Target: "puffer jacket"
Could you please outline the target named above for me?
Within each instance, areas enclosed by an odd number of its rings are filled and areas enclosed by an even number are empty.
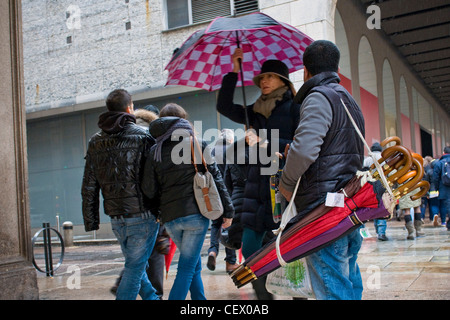
[[[274,223],[272,215],[272,208],[270,192],[270,175],[261,175],[261,168],[270,166],[261,164],[260,156],[250,156],[250,159],[258,158],[258,162],[249,164],[247,181],[244,193],[244,199],[242,215],[241,219],[243,226],[251,229],[257,232],[269,231],[277,228],[280,223]],[[272,130],[278,130],[279,136],[278,142],[280,147],[277,151],[283,154],[287,144],[291,143],[298,124],[300,105],[293,103],[293,96],[289,89],[284,95],[282,101],[277,101],[271,115],[267,118],[263,115],[253,111],[253,105],[247,106],[249,121],[250,126],[259,134],[259,129],[266,129],[269,145],[266,149],[254,147],[250,147],[250,155],[253,152],[271,152],[270,145]],[[219,92],[217,104],[217,109],[219,113],[238,123],[245,124],[245,116],[243,106],[233,103],[234,92],[237,81],[237,74],[232,72],[223,77],[222,86]],[[265,158],[269,157],[266,153]]]
[[[196,202],[193,189],[193,182],[195,173],[195,169],[190,159],[190,140],[188,135],[177,135],[174,133],[172,137],[163,142],[160,162],[155,160],[156,145],[152,147],[146,161],[144,168],[144,176],[142,184],[142,191],[155,203],[159,203],[160,220],[163,224],[178,218],[200,213],[199,209]],[[221,198],[224,209],[223,218],[233,218],[234,214],[234,209],[229,195],[226,188],[221,174],[215,162],[207,165],[209,171],[212,175]],[[173,125],[180,119],[173,117],[163,117],[152,122],[149,128],[150,134],[156,139],[167,131]],[[184,159],[184,155],[183,150],[189,150],[189,157],[185,163],[175,163],[172,158],[172,152],[176,147],[180,153],[175,153]],[[197,166],[199,170],[204,170],[203,164]],[[202,148],[204,151],[207,145],[202,141]]]
[[[151,209],[151,203],[142,193],[140,186],[142,176],[141,171],[145,160],[144,156],[155,142],[146,130],[135,124],[135,117],[128,114],[115,112],[106,112],[100,116],[99,126],[102,130],[92,136],[89,142],[82,185],[82,211],[86,231],[98,230],[99,226],[99,195],[100,189],[104,200],[104,210],[107,215],[112,216],[128,214],[139,214]]]

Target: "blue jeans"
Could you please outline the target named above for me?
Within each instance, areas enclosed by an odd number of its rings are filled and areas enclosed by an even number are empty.
[[[316,252],[306,257],[307,264],[310,272],[312,288],[318,300],[361,300],[363,288],[362,280],[359,268],[356,262],[358,253],[361,247],[362,239],[358,228],[354,231]]]
[[[211,252],[215,252],[216,256],[218,255],[219,249],[220,244],[219,241],[221,234],[222,229],[221,226],[223,222],[223,218],[220,218],[211,222],[211,230],[210,235],[211,233],[210,242],[211,242],[210,247],[208,250],[208,254]],[[225,248],[226,256],[224,260],[230,264],[234,265],[236,262],[236,251],[228,248]]]
[[[374,219],[374,226],[377,234],[380,235],[385,235],[386,233],[387,225],[387,221],[384,219]]]
[[[180,254],[178,264],[178,270],[171,290],[169,296],[169,300],[185,300],[189,290],[192,300],[206,300],[203,284],[201,277],[201,258],[200,254],[209,225],[209,220],[199,213],[175,219],[166,223],[165,226],[167,231],[179,250]]]
[[[159,298],[156,294],[156,292],[148,278],[146,271],[148,260],[153,249],[158,232],[159,226],[155,218],[150,212],[146,212],[140,217],[111,219],[112,229],[120,244],[125,260],[125,264],[122,277],[116,295],[116,300],[135,300],[138,294],[140,295],[143,300],[158,300]]]

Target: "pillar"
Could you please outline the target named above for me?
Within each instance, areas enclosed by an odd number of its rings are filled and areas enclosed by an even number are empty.
[[[2,162],[0,169],[0,286],[0,300],[29,299],[38,299],[39,295],[36,272],[31,262],[32,258],[27,181],[26,126],[23,87],[22,33],[21,24],[21,0],[0,1],[0,65],[2,69],[0,73],[0,126],[1,130],[0,149],[0,158]]]

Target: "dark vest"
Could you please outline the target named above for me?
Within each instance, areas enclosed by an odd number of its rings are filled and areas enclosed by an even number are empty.
[[[355,175],[356,171],[362,168],[364,156],[364,146],[341,102],[340,98],[345,103],[362,134],[365,134],[363,114],[359,106],[345,88],[338,84],[340,80],[336,73],[320,73],[305,83],[306,87],[299,91],[301,102],[311,93],[318,92],[324,95],[330,103],[333,115],[331,125],[324,139],[318,158],[308,169],[301,178],[300,184],[295,201],[299,216],[304,215],[325,201],[327,193],[339,191]]]

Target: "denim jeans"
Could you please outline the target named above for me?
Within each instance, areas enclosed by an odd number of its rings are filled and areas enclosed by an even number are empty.
[[[356,262],[358,253],[361,247],[362,242],[362,238],[359,232],[360,228],[354,231],[312,254],[306,257],[306,259],[310,274],[312,287],[316,297],[319,300],[361,300],[363,288],[362,280],[359,268]]]
[[[377,234],[380,235],[385,235],[386,233],[387,225],[387,221],[384,219],[374,219],[374,226]]]
[[[169,300],[185,300],[189,290],[191,295],[191,300],[206,300],[203,284],[201,277],[201,258],[200,254],[209,225],[209,220],[199,213],[175,219],[166,223],[165,226],[167,231],[179,250],[180,254],[178,264],[178,270],[171,290],[169,296]]]
[[[138,294],[140,295],[143,300],[155,300],[159,299],[154,288],[148,278],[146,271],[147,263],[154,246],[159,227],[154,216],[150,212],[146,212],[140,217],[111,219],[112,229],[120,244],[125,260],[125,264],[122,277],[116,295],[116,300],[135,300]]]
[[[211,222],[211,230],[210,235],[211,233],[210,242],[211,242],[210,247],[208,250],[208,254],[211,252],[215,252],[216,256],[218,255],[220,243],[219,244],[219,239],[221,235],[222,228],[221,227],[223,220],[224,219],[220,218]],[[236,251],[228,248],[225,248],[226,256],[224,260],[230,264],[234,265],[236,262]]]

